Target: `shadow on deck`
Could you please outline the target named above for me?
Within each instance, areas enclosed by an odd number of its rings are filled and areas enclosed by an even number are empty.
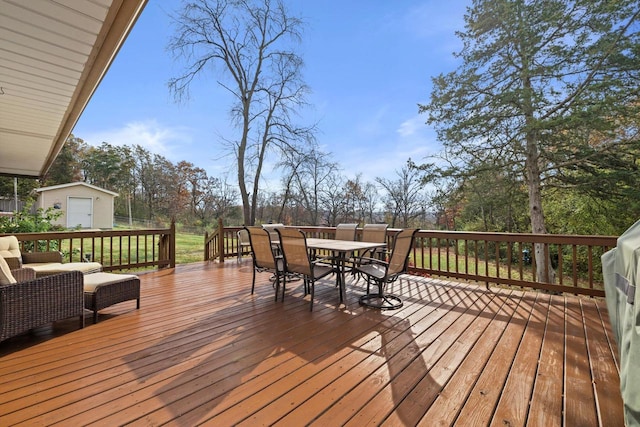
[[[488,291],[478,285],[409,276],[393,284],[391,291],[402,296],[405,305],[398,311],[381,312],[359,306],[357,297],[364,292],[363,282],[347,282],[347,304],[338,307],[339,294],[331,277],[318,283],[314,311],[309,313],[308,297],[303,297],[301,281],[289,284],[284,302],[274,302],[274,292],[266,274],[258,275],[255,294],[250,296],[251,266],[247,259],[243,264],[196,263],[142,275],[141,310],[135,310],[134,300],[102,310],[98,324],[78,329],[76,319],[59,322],[0,343],[0,424],[121,425],[125,424],[190,426],[197,425],[430,425],[623,425],[615,347],[604,300],[495,288]]]

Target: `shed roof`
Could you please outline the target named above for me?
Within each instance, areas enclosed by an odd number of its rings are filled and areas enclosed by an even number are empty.
[[[42,187],[35,190],[38,193],[47,191],[60,189],[78,186],[82,186],[90,188],[94,190],[102,192],[110,195],[116,198],[119,194],[115,192],[108,190],[83,182],[73,182],[71,183],[63,184],[46,187]]]

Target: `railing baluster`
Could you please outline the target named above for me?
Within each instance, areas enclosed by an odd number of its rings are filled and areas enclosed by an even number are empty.
[[[593,255],[592,250],[593,248],[590,244],[587,248],[588,254],[588,265],[589,285],[592,290],[593,288]]]
[[[563,274],[564,276],[563,267],[563,245],[559,243],[558,248],[558,269],[559,284],[562,286],[564,283],[564,279]]]
[[[123,270],[154,267],[164,267],[174,264],[175,251],[171,253],[170,249],[175,238],[175,230],[172,225],[171,229],[147,230],[111,230],[89,231],[77,231],[34,233],[15,233],[23,252],[55,250],[63,253],[65,262],[71,262],[84,261],[90,250],[92,260],[103,265],[104,271]],[[148,236],[153,239],[159,235],[167,236],[168,248],[164,258],[156,257],[155,247],[150,251],[148,247]],[[141,248],[140,241],[141,237],[145,243],[144,254],[141,259],[140,252]],[[117,250],[119,254],[114,254]],[[79,256],[73,252],[78,252]],[[136,247],[132,247],[135,243]]]
[[[465,265],[465,274],[468,274],[468,266],[469,262],[468,255],[468,248],[469,242],[466,238],[464,241],[464,245],[465,253],[464,251]]]

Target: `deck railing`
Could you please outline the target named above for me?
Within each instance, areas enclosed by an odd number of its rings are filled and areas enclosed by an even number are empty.
[[[41,251],[60,251],[63,255],[63,262],[72,262],[93,261],[101,263],[104,271],[125,270],[139,270],[149,268],[175,267],[175,224],[172,223],[168,229],[105,230],[95,231],[76,231],[33,233],[18,233],[14,234],[20,242],[21,251],[26,252]]]
[[[487,284],[525,287],[556,292],[565,292],[595,296],[604,296],[600,255],[616,245],[616,236],[548,235],[517,233],[497,233],[420,230],[416,237],[409,264],[411,273],[475,281]],[[217,231],[205,239],[205,260],[217,260],[223,263],[225,258],[236,257],[238,253],[237,231],[243,227],[223,227],[220,222]],[[542,271],[554,270],[556,279],[553,283],[544,283],[538,279],[534,249],[535,244],[543,244],[545,264]],[[335,233],[334,227],[303,227],[298,227],[310,237],[332,238]],[[392,245],[391,237],[398,229],[387,229],[388,245]],[[356,234],[359,239],[362,230],[358,229]]]

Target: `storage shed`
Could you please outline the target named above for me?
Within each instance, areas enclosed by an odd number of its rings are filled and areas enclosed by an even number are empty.
[[[119,194],[82,182],[70,183],[36,189],[38,196],[37,207],[44,209],[50,208],[59,209],[63,213],[53,224],[69,228],[80,228],[85,229],[92,228],[109,229],[113,228],[114,218],[114,198]]]

